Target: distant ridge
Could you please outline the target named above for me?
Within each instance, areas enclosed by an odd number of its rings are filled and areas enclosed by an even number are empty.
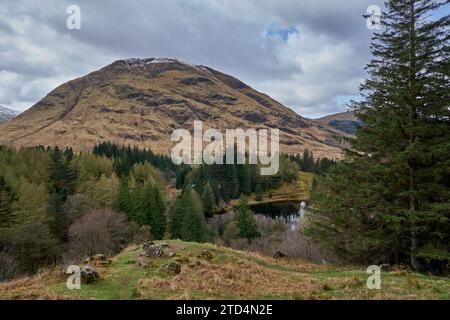
[[[338,130],[351,135],[355,135],[357,126],[362,124],[362,121],[356,118],[352,111],[346,111],[348,112],[343,112],[330,115],[316,119],[314,120],[320,123],[330,126]]]
[[[20,114],[20,112],[6,107],[0,105],[0,124],[5,122],[9,121],[15,117]]]

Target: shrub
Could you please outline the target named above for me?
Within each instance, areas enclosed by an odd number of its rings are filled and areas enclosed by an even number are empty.
[[[20,274],[20,267],[18,261],[14,259],[14,257],[4,251],[0,251],[0,282],[10,280],[16,277]]]
[[[64,205],[64,210],[66,214],[70,220],[72,222],[76,220],[81,217],[84,213],[89,212],[95,208],[96,206],[94,202],[88,195],[79,193],[68,197]]]
[[[35,273],[42,267],[56,263],[59,259],[59,248],[55,239],[51,236],[51,232],[48,226],[40,222],[23,225],[17,229],[13,237],[12,243],[13,251],[22,268],[25,273]]]
[[[98,209],[84,215],[72,224],[69,228],[68,236],[69,240],[69,253],[71,258],[77,258],[88,257],[99,253],[107,255],[112,255],[120,251],[129,241],[129,234],[127,221],[124,216],[109,209]]]

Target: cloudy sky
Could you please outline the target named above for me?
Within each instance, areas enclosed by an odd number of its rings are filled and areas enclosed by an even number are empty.
[[[20,110],[26,110],[58,85],[74,78],[95,70],[118,59],[134,57],[173,57],[192,63],[206,65],[237,77],[258,90],[268,94],[300,114],[311,118],[346,110],[346,101],[358,95],[358,85],[365,76],[363,68],[370,58],[368,47],[373,30],[368,29],[362,16],[371,4],[382,6],[382,0],[155,0],[95,0],[77,1],[53,0],[41,1],[1,0],[0,11],[0,104]],[[67,7],[74,4],[81,8],[81,30],[71,30],[66,27]]]

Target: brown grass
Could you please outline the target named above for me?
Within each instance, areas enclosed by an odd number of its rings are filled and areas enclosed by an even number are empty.
[[[137,287],[137,296],[140,298],[151,298],[155,289],[161,289],[169,291],[170,299],[177,299],[186,298],[193,299],[205,297],[213,299],[224,299],[229,298],[238,299],[242,298],[247,299],[259,298],[263,297],[267,298],[288,297],[292,298],[306,292],[310,292],[319,289],[319,285],[312,280],[300,275],[295,275],[287,274],[281,271],[264,268],[248,261],[240,261],[238,271],[235,262],[226,262],[222,264],[216,264],[197,260],[181,270],[181,274],[169,279],[167,278],[147,278],[139,280]]]
[[[315,264],[296,259],[275,259],[255,253],[236,250],[210,244],[188,243],[171,239],[168,243],[176,253],[175,258],[145,258],[142,246],[133,246],[126,249],[107,266],[97,266],[102,279],[91,285],[82,285],[82,290],[70,291],[65,288],[66,276],[61,268],[56,268],[42,272],[35,276],[0,284],[0,299],[190,299],[450,299],[450,279],[427,276],[402,270],[382,273],[382,290],[367,290],[366,285],[367,275],[364,267],[356,266],[337,267],[333,265]],[[176,275],[166,274],[159,271],[161,265],[169,262],[177,262],[181,264],[181,273]],[[202,254],[207,249],[212,257]]]

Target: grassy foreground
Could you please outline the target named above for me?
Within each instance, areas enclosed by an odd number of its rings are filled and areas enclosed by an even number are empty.
[[[81,290],[68,290],[65,283],[67,278],[62,269],[47,270],[36,276],[0,284],[0,299],[450,299],[450,278],[442,278],[403,271],[381,272],[381,290],[370,290],[366,288],[367,275],[364,267],[338,267],[330,265],[317,265],[294,259],[275,259],[248,252],[235,250],[210,244],[189,243],[175,240],[167,242],[177,254],[172,258],[146,258],[142,246],[131,246],[115,257],[108,266],[96,266],[102,278],[93,284],[82,284]],[[177,261],[181,266],[181,273],[174,275],[166,274],[159,271],[160,264]],[[203,254],[206,249],[210,255]]]

